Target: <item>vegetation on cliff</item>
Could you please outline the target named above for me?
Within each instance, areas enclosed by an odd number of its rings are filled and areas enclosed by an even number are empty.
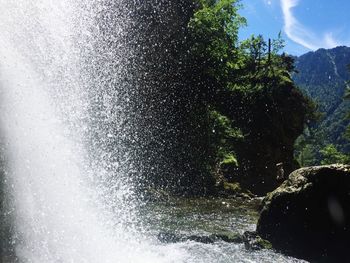
[[[312,117],[313,105],[296,87],[290,77],[293,70],[293,58],[281,52],[283,45],[283,40],[279,37],[274,40],[265,41],[262,36],[253,36],[245,41],[239,42],[237,37],[239,28],[245,25],[245,19],[238,15],[239,6],[238,1],[230,0],[213,1],[201,0],[198,8],[189,23],[194,72],[197,77],[198,92],[205,94],[203,98],[208,121],[206,125],[209,154],[210,173],[218,180],[224,180],[230,182],[236,182],[258,194],[262,194],[273,189],[277,185],[276,176],[276,164],[283,162],[287,173],[295,169],[297,165],[293,160],[294,141],[302,133],[305,123]]]

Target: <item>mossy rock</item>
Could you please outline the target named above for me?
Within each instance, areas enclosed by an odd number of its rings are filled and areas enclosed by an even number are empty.
[[[242,192],[242,189],[239,183],[232,183],[224,182],[223,187],[227,192],[232,193],[238,193]]]
[[[243,236],[238,233],[233,232],[229,231],[221,231],[223,232],[218,232],[212,235],[214,237],[218,240],[221,240],[228,243],[243,243]]]
[[[272,245],[269,241],[264,239],[257,234],[257,232],[253,232],[247,231],[243,234],[243,241],[246,249],[251,250],[257,250],[268,249],[272,249]]]
[[[230,196],[239,197],[246,199],[250,199],[255,197],[255,195],[251,193],[251,192],[247,190],[242,188],[240,184],[236,182],[231,183],[227,182],[223,182],[222,187],[223,188],[221,194],[224,195]]]
[[[224,159],[220,164],[222,166],[232,166],[236,167],[238,166],[238,162],[236,158],[233,154],[229,154],[227,155],[226,155]]]

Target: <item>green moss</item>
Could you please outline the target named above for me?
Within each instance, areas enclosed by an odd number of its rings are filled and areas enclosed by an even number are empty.
[[[220,232],[216,232],[216,233],[212,235],[217,239],[230,243],[243,243],[243,237],[239,233],[235,233],[230,231],[222,231]]]
[[[235,156],[231,153],[230,153],[226,155],[225,156],[222,162],[220,163],[226,165],[231,165],[238,166],[238,162],[236,158],[236,156]]]
[[[264,239],[263,239],[260,237],[257,238],[257,242],[256,244],[263,249],[272,249],[272,244],[268,241]]]
[[[237,193],[242,192],[242,189],[239,183],[232,183],[224,182],[224,186],[223,186],[226,191],[233,193]]]
[[[246,249],[251,250],[272,249],[273,248],[271,243],[269,241],[262,238],[255,232],[246,231],[243,235],[243,239],[245,246]]]

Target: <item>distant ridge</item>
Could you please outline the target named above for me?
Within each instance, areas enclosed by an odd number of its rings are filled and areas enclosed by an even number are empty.
[[[294,81],[302,90],[319,104],[319,109],[324,115],[320,122],[314,129],[315,137],[319,142],[316,151],[323,146],[331,143],[337,146],[338,150],[350,150],[350,143],[343,138],[343,134],[349,121],[344,119],[350,109],[350,102],[343,100],[344,92],[346,88],[346,81],[350,81],[350,74],[347,67],[350,63],[350,47],[342,46],[330,49],[320,49],[316,51],[307,53],[296,58],[295,65],[297,72],[293,76]]]

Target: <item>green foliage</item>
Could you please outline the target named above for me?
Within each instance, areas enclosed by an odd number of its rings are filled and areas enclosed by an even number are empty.
[[[322,155],[322,159],[321,164],[342,163],[347,165],[350,161],[350,155],[348,150],[343,148],[341,152],[338,150],[336,145],[332,144],[329,144],[320,151]],[[343,117],[338,120],[333,121],[332,126],[337,125],[336,127],[341,127],[339,134],[339,136],[345,139],[350,140],[350,130],[349,125],[347,125],[349,117],[349,111],[348,107],[343,107],[340,112]],[[348,101],[350,98],[350,91],[348,85],[349,85],[347,80],[346,85],[347,85],[345,89],[343,99]],[[350,70],[350,66],[348,66],[349,71]]]
[[[240,46],[240,52],[242,64],[240,71],[240,81],[246,85],[249,84],[262,84],[265,86],[278,79],[279,82],[292,84],[292,82],[290,73],[294,70],[293,59],[289,56],[283,53],[281,55],[280,52],[284,46],[284,41],[279,34],[277,39],[265,41],[265,40],[261,35],[257,36],[252,36],[248,39],[242,42]]]
[[[198,0],[200,6],[189,23],[189,28],[191,33],[191,37],[193,41],[191,53],[195,54],[196,60],[201,63],[203,72],[202,73],[207,74],[219,81],[220,81],[226,78],[231,74],[230,70],[235,66],[238,54],[237,55],[238,32],[239,28],[246,23],[245,19],[238,14],[239,5],[237,0]]]
[[[209,110],[210,126],[210,146],[213,158],[214,164],[218,163],[223,164],[232,164],[238,166],[238,163],[235,154],[234,149],[234,145],[239,141],[243,139],[242,132],[238,128],[234,126],[232,121],[227,117],[221,114],[215,110]]]
[[[330,144],[331,145],[328,145],[320,151],[322,155],[323,159],[321,162],[322,165],[338,163],[345,164],[349,163],[350,159],[349,156],[346,155],[338,151],[336,147],[334,145]]]
[[[346,82],[346,88],[344,94],[344,99],[346,100],[350,100],[350,80]],[[346,129],[344,134],[344,138],[347,138],[345,139],[350,140],[350,125],[348,125]],[[349,111],[346,117],[346,119],[350,119],[350,113]],[[350,63],[347,68],[348,68],[348,69],[350,73]]]
[[[225,154],[223,161],[219,164],[224,164],[229,165],[227,164],[232,164],[236,166],[238,166],[238,162],[236,156],[234,154],[230,153],[226,155]]]
[[[344,93],[344,99],[350,99],[350,88],[348,82]]]
[[[301,167],[312,166],[316,164],[317,164],[316,156],[317,154],[317,150],[309,139],[309,134],[304,134],[297,138],[297,139],[295,143],[295,156],[298,163]],[[309,133],[309,132],[308,128],[307,130],[306,128],[305,133]]]
[[[302,167],[311,166],[315,165],[316,161],[316,155],[315,150],[313,146],[309,144],[306,144],[301,150],[298,155],[297,158],[297,160],[300,166]]]
[[[302,145],[297,145],[296,157],[300,160],[300,155],[303,151],[307,156],[312,155],[310,162],[306,161],[303,165],[319,165],[324,157],[320,152],[321,149],[325,149],[328,145],[332,144],[341,153],[347,155],[350,151],[350,141],[347,139],[350,134],[347,130],[350,120],[348,119],[350,102],[347,98],[350,97],[348,89],[349,85],[348,80],[350,76],[347,66],[350,60],[350,48],[344,47],[338,47],[330,50],[322,49],[315,52],[310,52],[296,59],[296,68],[299,73],[293,75],[295,82],[302,89],[304,93],[313,98],[317,104],[314,109],[318,112],[312,122],[308,123],[308,133],[304,135],[304,145],[305,149],[302,149]]]

